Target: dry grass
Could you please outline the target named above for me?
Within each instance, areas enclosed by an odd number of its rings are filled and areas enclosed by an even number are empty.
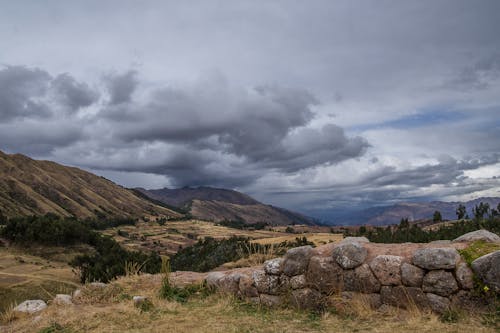
[[[343,238],[343,234],[323,233],[303,233],[301,234],[288,234],[276,237],[270,238],[265,238],[254,240],[253,242],[263,245],[270,244],[276,244],[281,243],[287,241],[294,241],[297,237],[301,238],[306,236],[307,240],[313,242],[317,246],[322,245],[333,242],[340,242]]]
[[[354,299],[350,313],[337,313],[329,311],[321,314],[284,308],[270,309],[243,302],[229,296],[216,294],[203,298],[194,298],[183,304],[164,300],[157,297],[162,275],[152,276],[145,275],[123,278],[116,281],[113,288],[120,291],[113,303],[100,303],[97,299],[92,303],[82,303],[72,306],[49,306],[36,322],[31,318],[25,318],[14,321],[0,331],[8,333],[15,332],[39,332],[42,328],[53,327],[65,328],[67,332],[223,332],[383,332],[438,332],[442,333],[461,332],[495,332],[495,328],[482,325],[480,318],[472,317],[460,318],[457,323],[444,323],[435,315],[417,312],[398,310],[388,311],[381,313],[370,308],[365,299]],[[134,295],[144,295],[150,298],[152,305],[151,310],[145,311],[135,308],[130,298]]]

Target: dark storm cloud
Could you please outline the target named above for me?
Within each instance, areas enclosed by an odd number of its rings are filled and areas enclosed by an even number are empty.
[[[131,70],[125,73],[121,74],[108,75],[105,78],[110,97],[109,103],[112,105],[117,104],[126,103],[131,101],[132,95],[136,88],[138,84],[137,73],[136,71]]]
[[[53,117],[57,111],[68,112],[73,112],[83,107],[86,107],[96,102],[99,96],[97,92],[89,88],[88,84],[78,82],[71,76],[67,74],[62,74],[54,78],[46,71],[36,68],[29,68],[21,66],[8,66],[0,70],[0,111],[1,121],[6,122],[15,119],[23,119],[36,118],[40,119]]]
[[[15,66],[9,66],[0,70],[0,110],[1,122],[5,122],[14,118],[31,117],[47,117],[51,115],[51,111],[43,101],[39,101],[40,98],[44,97],[49,87],[49,83],[51,78],[47,72],[39,69],[30,69],[25,67]]]
[[[86,83],[77,82],[74,78],[67,74],[61,74],[52,80],[51,84],[56,93],[60,103],[67,106],[71,111],[75,111],[80,108],[89,106],[97,101],[100,95],[96,91],[91,89]]]

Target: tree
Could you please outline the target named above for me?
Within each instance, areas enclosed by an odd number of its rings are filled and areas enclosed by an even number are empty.
[[[442,217],[440,212],[436,210],[433,215],[433,222],[438,222],[442,221]]]
[[[465,216],[467,212],[466,213],[466,208],[463,204],[459,204],[458,208],[456,210],[457,219],[460,220],[462,220]]]
[[[479,220],[483,219],[484,215],[488,215],[489,213],[490,208],[488,203],[479,202],[481,203],[473,208],[474,219]]]

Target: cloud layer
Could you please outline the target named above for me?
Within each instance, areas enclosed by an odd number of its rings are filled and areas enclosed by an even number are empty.
[[[305,210],[388,203],[404,200],[457,200],[486,195],[500,196],[500,96],[500,3],[496,0],[476,2],[456,0],[406,2],[386,0],[374,2],[330,1],[299,2],[281,1],[229,1],[223,4],[203,1],[178,2],[90,1],[83,3],[61,2],[6,2],[0,14],[0,149],[87,168],[127,186],[161,187],[166,186],[205,185],[229,187],[245,191],[264,201],[294,209]]]

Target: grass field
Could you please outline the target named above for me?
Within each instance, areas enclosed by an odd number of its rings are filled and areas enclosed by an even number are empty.
[[[324,233],[302,233],[300,234],[291,234],[281,235],[277,237],[263,238],[257,239],[252,242],[257,243],[263,245],[272,244],[276,244],[281,243],[287,241],[294,241],[297,237],[301,238],[306,236],[307,240],[313,242],[317,246],[322,245],[333,242],[338,242],[342,240],[343,236],[342,234]]]
[[[36,299],[51,300],[56,293],[66,293],[71,291],[78,287],[78,280],[68,264],[68,252],[63,249],[50,248],[43,253],[52,257],[49,259],[34,255],[30,255],[16,249],[1,247],[0,250],[0,313],[11,305],[19,303],[27,299]]]
[[[158,298],[161,279],[146,279],[138,277],[126,277],[115,282],[116,296],[111,300],[98,301],[98,297],[92,298],[92,302],[85,302],[71,306],[49,306],[35,322],[32,318],[14,320],[8,326],[0,327],[0,331],[7,333],[22,332],[30,333],[41,332],[93,332],[97,333],[120,332],[174,332],[178,333],[189,332],[266,332],[270,333],[295,332],[425,332],[434,333],[471,332],[484,333],[497,332],[498,327],[478,315],[460,314],[451,322],[443,322],[437,315],[416,311],[392,310],[381,312],[356,305],[342,309],[330,310],[320,313],[283,308],[270,309],[241,301],[228,295],[214,294],[205,297],[195,296],[186,303],[179,303]],[[132,295],[145,295],[151,300],[152,305],[144,310],[135,308],[131,299]]]

